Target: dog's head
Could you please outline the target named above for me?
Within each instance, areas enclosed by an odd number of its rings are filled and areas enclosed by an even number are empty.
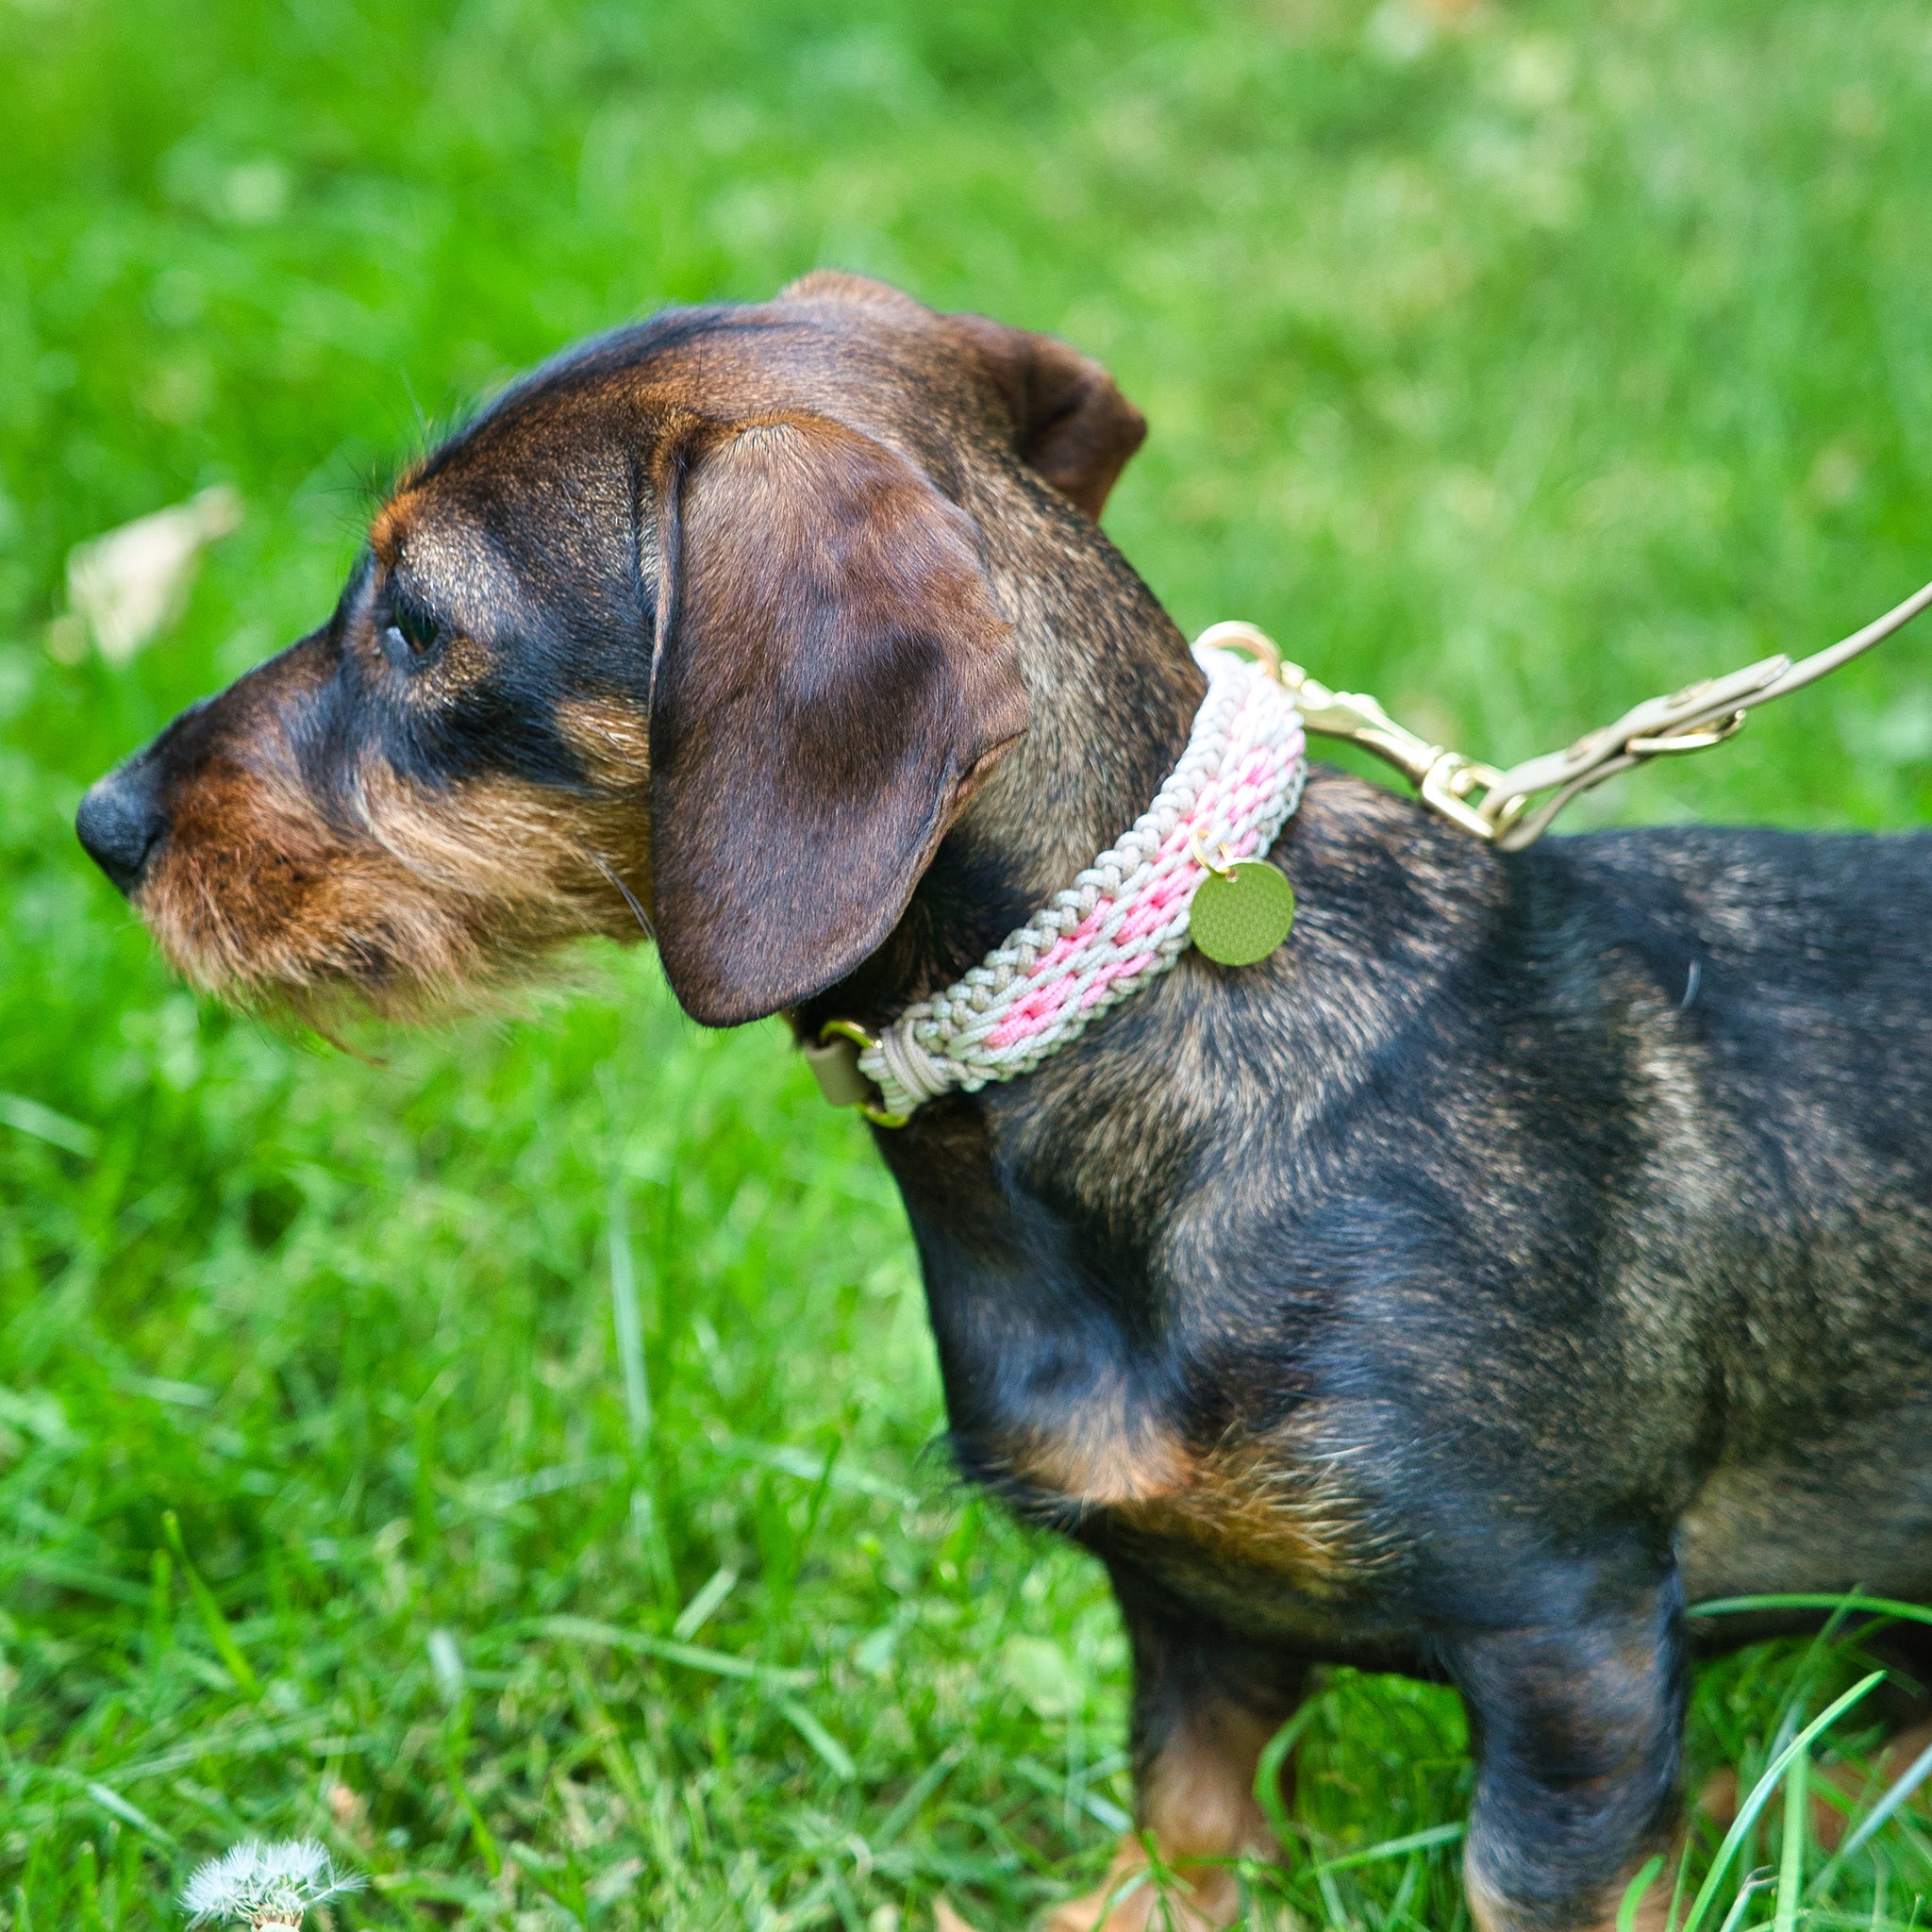
[[[234,998],[288,1002],[309,1013],[348,993],[385,1012],[421,1011],[508,980],[559,941],[654,927],[675,991],[698,1020],[727,1024],[788,1007],[836,982],[882,942],[980,778],[1027,726],[1027,696],[968,509],[975,476],[1024,469],[1094,517],[1144,426],[1102,369],[1056,341],[972,317],[941,315],[875,284],[819,274],[761,307],[674,312],[588,343],[520,384],[411,472],[376,516],[335,613],[325,625],[175,722],[85,796],[79,837],[192,981]]]

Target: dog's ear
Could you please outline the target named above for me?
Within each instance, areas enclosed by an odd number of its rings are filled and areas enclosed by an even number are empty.
[[[968,520],[909,460],[874,440],[822,418],[699,429],[661,466],[662,566],[650,721],[654,923],[668,978],[685,1009],[706,1024],[734,1024],[795,1004],[837,981],[879,945],[897,922],[924,869],[990,762],[1025,728],[1026,703],[1010,632],[994,608]]]
[[[981,365],[1011,418],[1017,454],[1053,486],[1096,522],[1121,471],[1144,440],[1147,423],[1103,366],[1054,338],[1005,325],[983,316],[962,314],[948,318]]]

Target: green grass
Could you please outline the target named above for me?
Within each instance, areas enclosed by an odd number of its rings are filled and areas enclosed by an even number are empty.
[[[317,1833],[373,1880],[338,1924],[910,1928],[939,1890],[1004,1927],[1095,1873],[1123,1813],[1124,1646],[1093,1568],[966,1499],[931,1453],[939,1394],[904,1223],[858,1126],[822,1108],[773,1026],[706,1037],[676,1015],[646,958],[593,959],[590,990],[516,1023],[391,1042],[370,1062],[289,1043],[179,991],[70,835],[81,786],[179,708],[312,622],[329,606],[368,492],[441,417],[574,336],[674,300],[758,296],[818,261],[881,273],[929,299],[1063,332],[1108,360],[1155,425],[1109,525],[1185,625],[1251,615],[1308,664],[1477,753],[1514,760],[1700,673],[1830,641],[1932,575],[1932,17],[1918,0],[1491,0],[1445,32],[1402,0],[1004,0],[355,6],[352,0],[0,0],[0,1926],[140,1928],[179,1923],[170,1900],[192,1863],[247,1834]],[[1470,1785],[1461,1714],[1448,1693],[1341,1673],[1308,1720],[1285,1890],[1303,1924],[1386,1932],[1462,1926],[1453,1837]],[[1707,759],[1625,780],[1579,814],[1900,825],[1932,807],[1932,634],[1911,635]],[[220,479],[248,503],[175,630],[124,671],[76,654],[58,619],[71,544]],[[1706,1674],[1691,1724],[1692,1765],[1758,1772],[1859,1670],[1848,1650],[1763,1645]],[[1906,1924],[1932,1888],[1932,1841],[1908,1809],[1829,1876],[1806,1924]],[[1807,1857],[1769,1810],[1724,1879]],[[615,1338],[612,1259],[639,1317],[629,1374]]]

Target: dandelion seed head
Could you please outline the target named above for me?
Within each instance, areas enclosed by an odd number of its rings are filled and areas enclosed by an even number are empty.
[[[330,1898],[362,1888],[361,1876],[338,1871],[325,1848],[315,1840],[272,1841],[248,1840],[195,1870],[183,1891],[181,1903],[191,1915],[190,1926],[243,1921],[258,1927],[275,1924],[298,1926],[306,1910]]]

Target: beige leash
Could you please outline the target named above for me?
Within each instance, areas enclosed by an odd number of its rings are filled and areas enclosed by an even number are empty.
[[[1396,767],[1416,785],[1424,804],[1471,835],[1507,850],[1519,850],[1534,841],[1574,798],[1618,774],[1657,758],[1695,753],[1725,741],[1742,728],[1750,709],[1809,685],[1890,637],[1932,605],[1932,582],[1887,614],[1839,642],[1798,662],[1782,654],[1638,705],[1612,724],[1586,734],[1566,749],[1532,758],[1502,772],[1424,740],[1391,720],[1372,695],[1331,691],[1298,666],[1282,659],[1274,642],[1253,625],[1234,622],[1213,625],[1199,641],[1201,647],[1245,648],[1278,665],[1282,680],[1295,694],[1307,731],[1360,745]],[[1532,808],[1530,801],[1545,791],[1555,794]]]

